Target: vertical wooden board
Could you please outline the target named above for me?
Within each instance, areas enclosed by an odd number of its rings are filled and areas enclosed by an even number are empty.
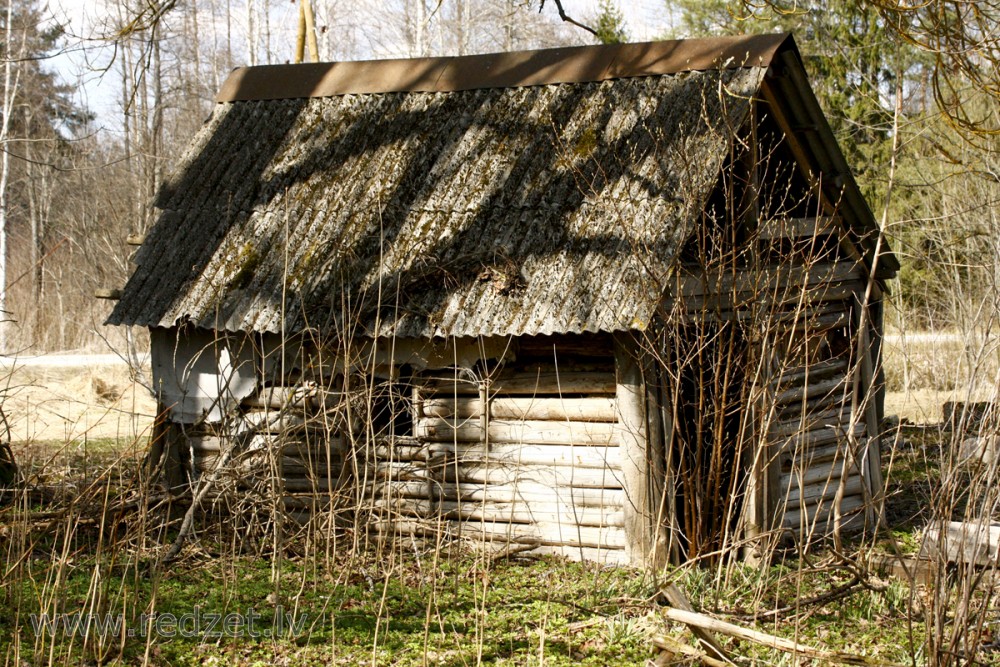
[[[667,506],[666,497],[666,442],[665,435],[666,429],[659,401],[660,394],[659,379],[655,360],[649,355],[644,358],[642,367],[645,395],[645,405],[647,429],[647,449],[650,463],[647,469],[647,487],[650,498],[652,540],[650,558],[650,563],[656,570],[666,565],[669,557],[665,515]]]
[[[866,403],[865,419],[868,432],[867,458],[863,467],[876,521],[880,521],[882,514],[882,496],[883,480],[881,468],[880,443],[880,426],[876,402],[878,393],[874,391],[874,366],[872,358],[872,348],[867,325],[860,335],[862,335],[861,384],[865,393]]]
[[[652,537],[648,474],[650,469],[647,432],[645,396],[641,370],[635,356],[639,349],[629,334],[615,336],[616,384],[616,403],[621,461],[621,477],[625,494],[623,517],[626,552],[631,563],[639,568],[648,565],[652,546]]]

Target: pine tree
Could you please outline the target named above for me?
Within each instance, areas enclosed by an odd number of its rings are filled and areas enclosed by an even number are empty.
[[[597,40],[604,44],[617,44],[627,42],[629,38],[624,23],[624,18],[622,13],[614,0],[600,0],[598,12],[593,22]]]

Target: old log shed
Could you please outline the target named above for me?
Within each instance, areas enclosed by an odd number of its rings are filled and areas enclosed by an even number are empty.
[[[213,113],[154,200],[160,216],[136,253],[134,272],[106,323],[149,327],[162,415],[155,447],[169,485],[189,485],[235,447],[228,493],[260,493],[260,475],[276,477],[283,508],[302,521],[344,516],[386,537],[446,535],[573,557],[639,565],[760,548],[781,538],[808,542],[842,529],[869,525],[879,517],[880,344],[885,283],[898,268],[816,102],[792,36],[764,35],[441,58],[255,67],[236,70],[222,88]]]

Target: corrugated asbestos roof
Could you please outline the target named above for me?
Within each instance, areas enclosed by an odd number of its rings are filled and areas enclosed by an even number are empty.
[[[689,235],[717,179],[735,133],[749,116],[749,99],[758,93],[771,59],[790,38],[768,37],[572,49],[462,58],[312,66],[252,68],[234,74],[214,112],[156,198],[162,215],[135,257],[137,267],[107,323],[167,327],[183,324],[233,331],[291,332],[310,327],[329,332],[385,336],[486,336],[642,329],[650,322],[675,255]],[[478,85],[470,70],[488,64]]]
[[[185,321],[204,328],[279,332],[314,327],[339,330],[356,323],[366,335],[458,336],[623,330],[644,327],[653,314],[670,263],[716,181],[733,131],[742,124],[765,70],[757,67],[588,83],[436,93],[389,93],[220,104],[157,199],[163,214],[135,258],[137,267],[108,323],[169,327]]]

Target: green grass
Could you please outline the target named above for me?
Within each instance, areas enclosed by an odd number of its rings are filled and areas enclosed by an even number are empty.
[[[159,570],[152,560],[151,542],[141,542],[133,526],[122,526],[114,543],[101,536],[96,524],[56,524],[44,530],[23,531],[10,509],[0,513],[0,539],[11,575],[0,588],[0,657],[4,664],[301,665],[641,665],[656,655],[649,637],[666,633],[693,647],[698,643],[685,627],[665,622],[652,578],[627,568],[609,568],[548,558],[491,562],[468,551],[419,551],[409,548],[329,551],[317,542],[297,541],[279,562],[235,548],[251,539],[204,516],[196,544],[183,560]],[[831,601],[800,604],[848,584],[855,575],[831,554],[819,552],[801,560],[792,554],[770,566],[735,565],[720,569],[691,566],[665,573],[682,588],[696,609],[728,621],[831,651],[844,651],[895,664],[924,664],[922,615],[912,606],[922,598],[898,580],[874,578]],[[916,531],[933,481],[942,431],[905,426],[896,444],[888,494],[893,533],[875,546],[878,550],[911,553],[917,548]],[[104,475],[108,497],[127,496],[136,457],[119,458],[118,449],[131,443],[72,445],[63,452],[62,473],[72,480],[118,461],[111,474]],[[58,629],[53,636],[36,634],[29,615],[89,613],[121,615],[130,634],[79,636]],[[205,635],[211,615],[255,614],[255,631],[282,631],[279,636]],[[798,665],[791,656],[750,643],[723,638],[727,650],[751,664]],[[169,619],[198,614],[201,632],[179,637]],[[143,614],[157,613],[160,626],[143,635]],[[94,505],[76,502],[82,514]],[[778,615],[767,615],[768,610],[787,608]],[[290,614],[279,626],[276,614]],[[350,543],[350,530],[340,540]]]
[[[386,558],[335,562],[320,568],[310,561],[284,561],[276,594],[269,562],[257,559],[231,558],[179,566],[158,578],[141,568],[107,572],[107,602],[101,609],[125,610],[129,628],[141,628],[140,614],[153,606],[161,618],[198,614],[204,631],[211,614],[256,614],[254,630],[277,632],[276,613],[292,615],[280,637],[167,637],[174,627],[164,623],[148,642],[139,636],[126,637],[105,656],[128,664],[139,662],[148,651],[154,664],[185,665],[208,664],[217,658],[221,664],[271,664],[278,655],[296,664],[348,664],[403,665],[525,664],[543,658],[546,665],[640,664],[653,653],[647,639],[650,608],[642,601],[651,594],[650,584],[634,571],[547,560],[496,563],[489,568],[472,554],[448,560],[396,556],[386,572]],[[41,611],[40,601],[52,596],[45,582],[51,573],[47,562],[34,562],[31,571],[8,595],[0,620],[0,645],[22,645],[21,659],[36,661],[52,651],[57,663],[78,664],[95,658],[95,652],[80,639],[57,632],[54,640],[38,641],[26,616]],[[82,562],[70,569],[52,611],[63,614],[87,611],[95,564]]]

